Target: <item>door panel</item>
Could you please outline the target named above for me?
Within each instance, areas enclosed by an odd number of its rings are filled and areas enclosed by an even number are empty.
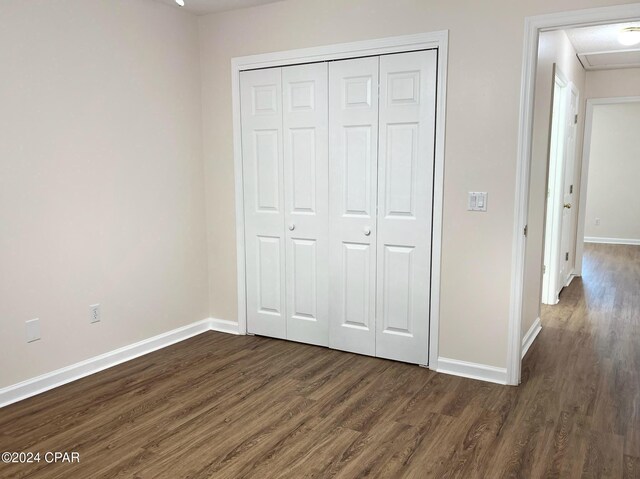
[[[377,271],[377,321],[376,356],[427,365],[429,322],[432,212],[435,122],[436,65],[437,55],[435,50],[380,56],[380,132],[378,176]]]
[[[285,303],[285,277],[284,260],[285,252],[284,229],[284,201],[282,173],[283,169],[281,96],[281,68],[243,72],[240,76],[241,92],[243,171],[245,211],[245,224],[247,295],[247,330],[251,333],[280,338],[286,338]]]
[[[287,338],[296,341],[326,346],[328,345],[328,179],[328,106],[327,63],[318,63],[282,68],[284,148],[285,219],[286,231]]]
[[[330,271],[330,300],[329,312],[330,330],[329,345],[333,348],[375,356],[376,212],[377,151],[378,139],[378,57],[331,62],[329,66],[329,130],[331,146],[329,160],[330,193],[329,204],[329,236],[330,252],[328,260]]]
[[[575,169],[575,160],[578,105],[578,92],[574,85],[570,83],[569,101],[567,118],[565,162],[563,174],[562,209],[563,207],[561,234],[560,245],[561,243],[558,288],[558,293],[568,282],[573,270],[575,250],[575,220],[577,207],[574,197]]]

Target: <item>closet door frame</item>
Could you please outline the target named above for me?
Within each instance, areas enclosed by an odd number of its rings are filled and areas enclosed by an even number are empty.
[[[233,130],[236,222],[238,313],[238,322],[226,320],[213,320],[223,324],[225,331],[231,330],[242,335],[247,334],[246,278],[243,173],[240,101],[240,71],[300,64],[432,49],[437,49],[436,121],[435,144],[432,242],[431,265],[431,287],[429,343],[424,345],[429,349],[429,368],[435,371],[438,367],[439,326],[442,222],[443,210],[444,151],[448,46],[448,30],[434,32],[368,40],[232,58],[231,64]]]

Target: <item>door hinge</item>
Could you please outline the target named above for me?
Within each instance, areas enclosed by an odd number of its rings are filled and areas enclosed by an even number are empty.
[[[573,185],[570,185],[569,193],[572,194],[573,194]]]
[[[525,237],[527,236],[528,232],[528,225],[525,225],[523,233]]]
[[[574,124],[577,124],[578,122],[578,114],[575,114],[574,119]]]
[[[566,252],[565,255],[565,261],[568,261],[569,259],[569,252]]]

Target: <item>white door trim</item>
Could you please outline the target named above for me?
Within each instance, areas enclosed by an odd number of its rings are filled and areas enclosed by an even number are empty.
[[[534,16],[525,18],[525,31],[523,46],[523,58],[520,103],[518,147],[515,188],[515,201],[511,280],[511,291],[508,338],[507,377],[508,384],[516,385],[520,383],[522,337],[521,339],[524,274],[524,263],[526,248],[526,238],[523,231],[527,223],[527,218],[533,124],[535,78],[537,65],[539,32],[557,30],[569,27],[575,27],[640,20],[640,4],[636,4],[598,8]]]
[[[237,272],[238,306],[238,322],[240,334],[246,334],[246,283],[244,250],[245,250],[243,185],[240,106],[240,71],[297,64],[412,51],[438,48],[438,66],[437,87],[433,214],[432,267],[430,318],[429,366],[432,370],[437,368],[439,328],[442,218],[443,208],[445,125],[448,48],[448,30],[438,32],[392,37],[262,54],[232,58],[231,65],[233,131],[236,216]]]
[[[588,99],[586,105],[586,112],[583,145],[583,156],[581,169],[580,188],[580,195],[578,207],[578,224],[576,242],[575,275],[582,276],[582,259],[585,242],[595,242],[608,243],[615,242],[608,238],[585,238],[584,234],[585,230],[588,177],[593,119],[593,108],[597,105],[604,105],[628,103],[640,102],[640,96],[635,96],[631,97],[617,97]],[[639,244],[634,242],[628,243],[633,240],[623,240],[616,240],[621,244]]]

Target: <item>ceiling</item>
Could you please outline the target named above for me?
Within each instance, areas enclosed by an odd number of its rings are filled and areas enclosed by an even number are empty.
[[[586,70],[597,70],[640,67],[640,45],[625,46],[619,43],[618,34],[624,28],[632,26],[640,27],[640,22],[625,23],[577,28],[565,30],[567,35]]]
[[[282,0],[185,0],[185,6],[181,7],[176,4],[174,0],[156,0],[162,3],[186,10],[197,15],[201,15],[239,9],[254,6],[277,2]]]

